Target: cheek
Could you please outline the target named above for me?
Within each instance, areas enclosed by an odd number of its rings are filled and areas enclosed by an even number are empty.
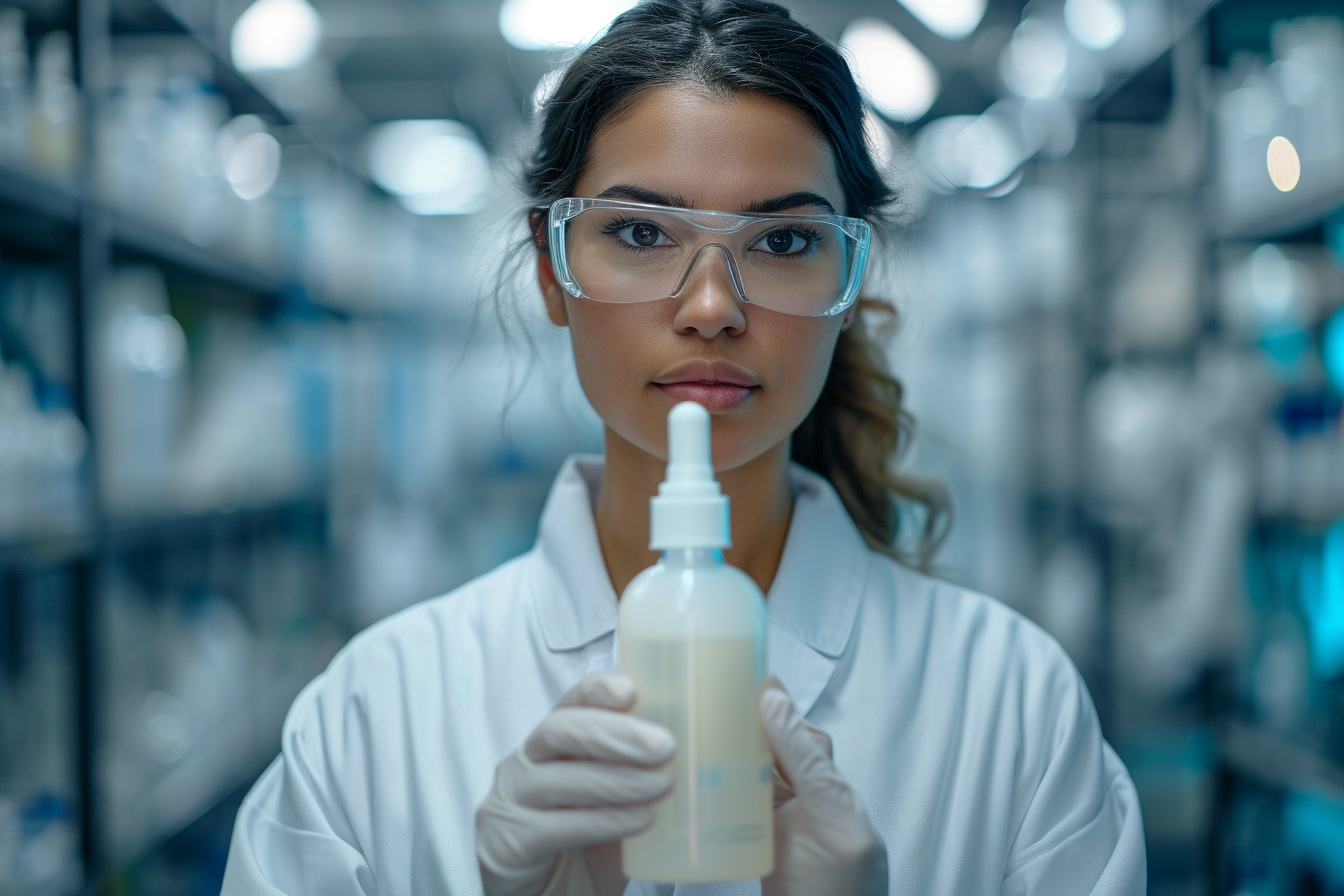
[[[658,309],[656,302],[622,305],[577,300],[568,303],[569,327],[579,381],[590,403],[606,423],[625,437],[651,450],[657,445],[639,436],[643,416],[657,416],[652,407],[647,408],[647,384],[659,371],[651,368],[666,354],[667,331],[671,328],[667,311]]]
[[[765,312],[759,316],[771,315],[770,326],[761,325],[756,328],[761,350],[771,359],[768,369],[772,371],[773,387],[762,403],[764,410],[768,410],[770,429],[782,438],[792,432],[810,412],[826,381],[839,331],[838,320],[795,318]]]

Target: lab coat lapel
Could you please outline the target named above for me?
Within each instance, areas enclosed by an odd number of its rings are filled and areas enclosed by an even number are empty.
[[[781,563],[767,597],[770,619],[767,647],[768,669],[781,680],[801,714],[807,714],[825,688],[849,642],[869,575],[870,551],[829,482],[795,463],[789,470],[796,501]]]
[[[537,547],[544,562],[544,575],[535,584],[533,597],[542,637],[551,651],[576,650],[615,630],[617,625],[617,597],[603,561],[595,526],[590,494],[595,494],[602,470],[602,457],[575,455],[565,461],[550,491],[540,519]]]
[[[825,688],[849,642],[869,572],[870,552],[831,485],[821,477],[794,463],[789,470],[795,500],[791,523],[780,565],[767,598],[769,617],[767,666],[779,678],[801,713],[807,713]],[[565,462],[552,488],[540,520],[538,544],[546,572],[534,587],[534,602],[543,640],[551,651],[574,651],[616,630],[617,598],[602,560],[590,502],[602,475],[602,459],[595,456],[574,456]]]

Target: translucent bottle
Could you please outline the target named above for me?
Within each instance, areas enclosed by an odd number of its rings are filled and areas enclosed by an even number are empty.
[[[33,165],[42,172],[64,178],[73,177],[78,162],[80,125],[80,97],[73,78],[73,54],[71,36],[65,31],[53,31],[43,37],[38,48],[32,107],[30,111],[30,152]]]
[[[26,162],[28,146],[28,97],[29,91],[27,46],[23,11],[16,8],[0,9],[0,155],[7,163]]]
[[[621,597],[619,615],[620,668],[634,679],[638,692],[634,714],[667,726],[677,738],[674,791],[655,807],[655,821],[649,829],[622,842],[623,871],[628,877],[656,881],[709,882],[765,876],[773,869],[772,759],[757,712],[764,686],[766,611],[763,593],[747,575],[724,562],[721,550],[730,545],[727,497],[721,494],[711,466],[709,415],[701,405],[683,401],[669,413],[669,461],[666,479],[651,502],[651,548],[663,551],[661,560],[634,578]]]

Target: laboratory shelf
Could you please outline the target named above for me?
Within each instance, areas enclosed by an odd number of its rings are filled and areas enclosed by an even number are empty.
[[[114,34],[174,34],[188,38],[205,52],[214,64],[214,86],[228,97],[235,111],[257,114],[285,123],[290,123],[289,117],[259,83],[235,69],[227,52],[227,40],[219,40],[212,37],[218,13],[213,3],[175,3],[170,0],[146,0],[137,5],[132,15],[129,10],[115,8],[111,23]]]
[[[249,712],[220,722],[197,748],[187,754],[166,774],[152,785],[142,798],[147,827],[144,841],[131,845],[126,855],[131,863],[152,852],[238,790],[256,779],[278,754],[283,721],[293,700],[312,676],[288,675],[268,682]]]
[[[34,216],[70,225],[77,221],[80,209],[80,201],[74,190],[53,180],[8,163],[0,163],[0,205],[20,210]]]
[[[304,120],[285,109],[265,84],[234,67],[228,51],[228,40],[214,33],[212,14],[212,5],[198,5],[202,15],[195,16],[187,3],[175,3],[170,0],[149,0],[162,13],[161,20],[174,31],[187,36],[211,56],[215,69],[215,86],[230,99],[235,112],[252,112],[291,128],[326,158],[359,180],[367,183],[367,175],[347,157],[333,149],[344,141],[313,122]],[[342,130],[346,132],[359,129],[368,122],[351,120],[352,116],[363,118],[348,105],[341,110]],[[195,17],[203,20],[197,24]]]
[[[327,495],[319,488],[226,509],[176,511],[160,511],[133,518],[114,519],[99,529],[89,528],[18,535],[0,539],[0,570],[56,566],[96,557],[100,551],[138,551],[199,543],[206,540],[235,538],[273,524],[298,519],[307,519],[325,512]]]
[[[94,210],[107,214],[111,220],[113,243],[119,247],[200,276],[263,296],[278,296],[291,286],[284,278],[232,260],[219,250],[197,245],[162,228],[146,222],[135,216],[82,197],[72,188],[13,166],[0,163],[0,208],[7,207],[38,218],[65,225],[79,226],[85,210]]]
[[[55,531],[11,536],[0,540],[0,570],[23,570],[64,565],[91,556],[96,540],[92,532],[88,530],[74,531]]]
[[[289,283],[280,276],[269,274],[230,259],[218,249],[198,245],[127,213],[112,212],[112,239],[116,246],[197,275],[265,297],[277,297],[289,288]]]
[[[1321,218],[1344,205],[1344,149],[1328,157],[1303,160],[1300,181],[1292,191],[1280,192],[1272,183],[1266,171],[1248,182],[1221,185],[1215,230],[1222,239],[1264,239],[1293,233],[1317,223]]]
[[[1312,792],[1344,800],[1344,765],[1325,756],[1312,747],[1265,728],[1238,722],[1231,722],[1224,725],[1218,736],[1220,758],[1225,768],[1237,774],[1282,790]]]
[[[107,618],[121,576],[149,596],[174,590],[155,587],[159,579],[209,579],[219,585],[212,597],[237,600],[252,593],[234,581],[249,570],[288,569],[289,553],[272,562],[265,547],[282,535],[311,587],[297,631],[263,631],[257,637],[298,639],[303,660],[281,663],[259,655],[250,670],[252,698],[237,710],[222,710],[189,754],[156,770],[136,796],[147,824],[135,833],[130,858],[151,856],[196,819],[226,803],[263,770],[277,752],[282,721],[294,696],[334,650],[347,625],[323,586],[333,573],[325,556],[329,514],[329,483],[320,476],[289,484],[284,493],[238,491],[235,507],[163,507],[130,517],[104,505],[95,488],[83,518],[36,520],[0,535],[0,575],[7,590],[57,569],[71,591],[68,620],[73,695],[66,725],[84,892],[103,893],[129,854],[117,848],[119,820],[106,814],[108,768],[101,759],[110,743],[106,714],[111,701],[136,682],[113,679]],[[329,307],[309,297],[287,254],[250,233],[224,232],[217,243],[201,245],[152,209],[114,202],[95,189],[90,158],[83,158],[79,177],[64,182],[29,169],[16,157],[0,158],[0,235],[8,255],[27,263],[28,249],[62,272],[69,289],[72,406],[87,428],[91,446],[99,445],[99,421],[90,413],[98,392],[91,350],[108,277],[119,263],[144,261],[163,267],[171,283],[205,287],[179,290],[173,298],[209,306],[242,304],[250,315],[291,314],[345,321],[363,313]],[[289,142],[307,143],[367,184],[319,125],[298,120],[283,109],[266,83],[235,70],[228,56],[228,29],[219,23],[233,13],[204,0],[148,0],[127,4],[79,0],[61,26],[78,36],[74,69],[82,96],[80,133],[93,134],[97,101],[110,85],[95,78],[112,74],[106,57],[119,37],[173,35],[173,40],[198,44],[215,69],[215,82],[234,114],[259,113]],[[89,452],[89,481],[97,482],[99,453]],[[342,127],[364,125],[343,110]]]
[[[114,520],[106,527],[105,542],[111,550],[124,551],[194,543],[206,539],[245,534],[265,525],[322,512],[326,505],[325,493],[318,488],[226,509],[157,512],[136,518]]]

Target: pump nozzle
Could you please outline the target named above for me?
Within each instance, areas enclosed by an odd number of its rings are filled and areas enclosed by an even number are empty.
[[[704,406],[688,401],[679,403],[668,414],[669,461],[665,480],[660,486],[658,495],[651,499],[651,548],[657,550],[673,548],[724,548],[730,546],[728,498],[722,494],[712,471],[710,417]]]

